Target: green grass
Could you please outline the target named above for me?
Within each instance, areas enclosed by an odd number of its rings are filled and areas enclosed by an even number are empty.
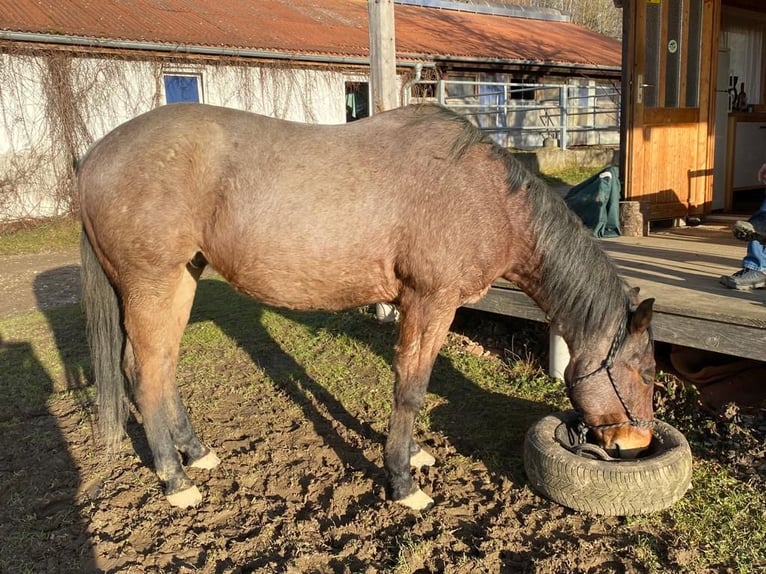
[[[77,249],[80,232],[80,221],[72,218],[62,218],[41,221],[22,226],[12,226],[0,227],[0,255],[19,255],[39,253],[52,253]]]
[[[735,477],[729,469],[717,462],[696,458],[694,465],[692,489],[675,505],[660,515],[638,518],[629,520],[642,533],[635,537],[635,544],[641,551],[650,572],[664,572],[669,565],[663,556],[676,563],[677,571],[691,573],[713,571],[746,573],[763,572],[766,567],[766,528],[763,521],[766,516],[766,498],[763,491],[763,485],[757,486]]]
[[[208,406],[211,385],[226,386],[246,400],[257,394],[257,384],[269,384],[286,390],[299,417],[302,403],[326,405],[333,417],[369,421],[375,432],[384,433],[393,375],[390,365],[395,327],[377,325],[369,315],[356,310],[340,313],[295,313],[272,310],[240,297],[221,281],[204,279],[182,346],[180,383],[188,394],[191,411]],[[663,405],[659,415],[690,437],[695,457],[693,488],[673,508],[652,515],[625,520],[633,554],[647,572],[760,572],[766,567],[766,494],[762,480],[750,480],[717,459],[709,444],[713,438],[689,397],[671,388],[673,405]],[[519,445],[528,426],[544,413],[568,407],[563,385],[546,377],[534,355],[475,356],[459,345],[458,337],[453,334],[437,360],[427,400],[417,426],[441,433],[457,446],[458,452],[443,464],[460,465],[466,460],[459,452],[471,452],[494,472],[508,474],[517,484],[526,482],[518,454],[509,454],[509,445]],[[48,312],[23,314],[0,320],[0,361],[4,365],[0,380],[0,429],[16,416],[28,416],[79,385],[88,366],[80,306],[74,305]],[[410,571],[427,551],[426,543],[414,536],[401,542],[396,571]],[[256,371],[266,383],[251,384]],[[13,536],[35,536],[33,530]]]
[[[596,173],[600,172],[602,168],[597,168],[577,166],[570,166],[563,170],[554,172],[540,174],[540,178],[552,187],[567,185],[573,186],[587,179]]]

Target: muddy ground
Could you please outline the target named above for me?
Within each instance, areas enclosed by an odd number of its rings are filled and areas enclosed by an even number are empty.
[[[189,405],[207,404],[206,408],[192,408],[191,415],[202,438],[217,451],[223,463],[213,471],[190,470],[204,497],[201,506],[185,511],[169,508],[151,466],[151,458],[139,424],[129,423],[130,442],[116,456],[106,456],[97,442],[87,406],[80,404],[77,393],[52,394],[49,403],[0,418],[0,556],[0,572],[508,572],[562,573],[643,572],[645,568],[635,542],[650,539],[669,567],[684,563],[686,548],[678,541],[658,536],[625,519],[594,517],[576,513],[541,498],[528,489],[520,464],[511,471],[487,457],[474,455],[479,445],[447,423],[419,437],[438,460],[437,466],[416,473],[422,488],[433,495],[437,503],[429,512],[415,513],[385,500],[382,466],[382,431],[387,413],[348,412],[328,395],[311,389],[315,382],[286,356],[263,357],[257,364],[244,352],[219,364],[221,383],[204,389],[205,397],[189,396],[202,391],[183,382],[196,376],[193,372],[180,373],[182,391]],[[3,315],[36,307],[48,309],[77,300],[76,253],[5,260],[0,290]],[[14,343],[2,352],[6,360],[23,361],[43,379],[49,376],[24,344]],[[292,379],[297,368],[299,383],[295,389],[266,382],[266,375]],[[502,454],[519,461],[522,445],[519,439]],[[82,332],[57,333],[60,341],[81,340]],[[460,398],[468,405],[477,400],[494,400],[478,393]],[[528,412],[531,421],[543,413],[539,405]]]

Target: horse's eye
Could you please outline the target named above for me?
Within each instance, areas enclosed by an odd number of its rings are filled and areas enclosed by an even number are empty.
[[[641,372],[642,381],[646,384],[654,384],[655,373],[654,369],[643,369]]]

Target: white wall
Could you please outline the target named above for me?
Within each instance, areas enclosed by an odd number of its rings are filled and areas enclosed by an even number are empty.
[[[345,122],[345,80],[359,78],[358,74],[351,76],[341,71],[274,67],[210,65],[93,58],[73,58],[65,54],[54,56],[35,56],[0,53],[0,221],[23,218],[61,215],[70,210],[70,195],[73,158],[81,157],[92,143],[128,119],[165,103],[162,77],[164,73],[192,74],[200,76],[203,102],[251,111],[281,118],[312,123],[336,124]]]

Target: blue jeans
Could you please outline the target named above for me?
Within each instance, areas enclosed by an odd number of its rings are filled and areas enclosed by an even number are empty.
[[[766,271],[766,248],[758,241],[754,240],[747,243],[747,252],[742,262],[743,268],[759,271]],[[757,213],[752,216],[751,219],[755,217],[763,217],[766,213],[766,200],[765,198]]]
[[[756,240],[748,242],[746,255],[743,259],[742,264],[743,268],[759,271],[766,271],[766,249],[763,244]]]

